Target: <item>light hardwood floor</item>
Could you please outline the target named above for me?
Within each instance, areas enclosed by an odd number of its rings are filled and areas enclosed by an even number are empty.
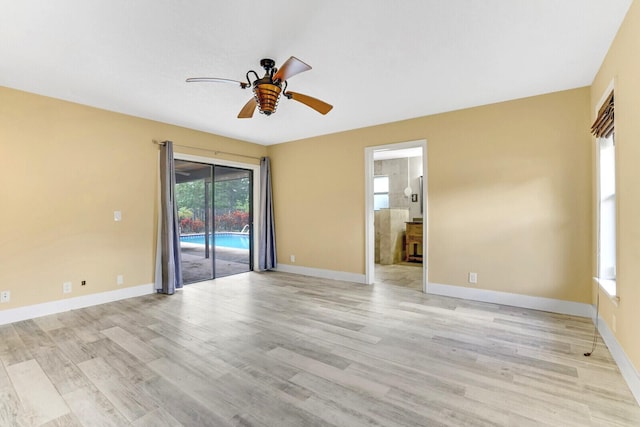
[[[380,284],[392,285],[404,287],[420,291],[422,291],[423,287],[422,277],[423,275],[421,263],[417,263],[401,262],[403,263],[387,265],[375,264],[374,271],[375,283]]]
[[[593,328],[589,319],[421,294],[410,289],[386,285],[367,286],[272,272],[243,274],[191,285],[173,296],[151,295],[46,317],[0,326],[0,426],[259,426],[441,426],[577,426],[640,426],[640,411],[605,346],[601,342],[592,358],[582,356],[590,347]]]

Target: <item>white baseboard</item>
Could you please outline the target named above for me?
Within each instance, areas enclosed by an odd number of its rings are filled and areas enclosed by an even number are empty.
[[[622,375],[639,405],[640,405],[640,375],[630,360],[602,317],[599,316],[598,330],[621,372]]]
[[[106,303],[129,298],[155,293],[154,284],[146,284],[93,294],[65,299],[38,304],[10,309],[0,311],[0,325],[26,320],[49,315]]]
[[[276,271],[296,274],[314,277],[359,283],[364,284],[365,282],[365,275],[361,274],[337,271],[304,267],[295,266],[284,264],[277,264]]]
[[[427,293],[464,299],[505,305],[538,310],[571,315],[582,317],[593,317],[593,307],[589,304],[546,298],[496,291],[441,284],[433,283],[427,283]]]

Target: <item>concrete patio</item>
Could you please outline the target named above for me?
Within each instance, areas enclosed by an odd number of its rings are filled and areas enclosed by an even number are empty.
[[[185,284],[212,279],[212,260],[215,255],[215,277],[217,278],[250,271],[250,251],[246,249],[237,249],[217,246],[211,253],[209,258],[205,258],[205,252],[204,245],[181,242],[181,255],[183,280]]]

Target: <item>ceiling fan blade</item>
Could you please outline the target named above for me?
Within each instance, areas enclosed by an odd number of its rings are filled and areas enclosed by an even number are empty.
[[[326,115],[333,107],[333,106],[325,102],[310,96],[294,92],[288,91],[284,94],[290,99],[293,99],[306,105],[324,115]]]
[[[250,118],[253,116],[255,109],[257,106],[257,101],[252,97],[245,105],[241,110],[237,117],[240,118]]]
[[[312,67],[292,55],[288,60],[283,63],[283,64],[274,75],[273,78],[275,80],[279,80],[283,81],[287,80],[291,77],[302,72],[310,70]]]
[[[221,78],[205,77],[199,77],[195,78],[190,78],[186,79],[186,82],[208,82],[225,83],[236,84],[240,86],[240,87],[244,89],[244,88],[248,87],[248,83],[234,80]]]

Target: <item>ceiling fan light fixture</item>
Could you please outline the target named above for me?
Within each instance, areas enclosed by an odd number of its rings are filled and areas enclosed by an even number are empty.
[[[258,105],[259,112],[268,116],[276,112],[280,96],[282,89],[280,85],[269,83],[258,83],[258,80],[254,86],[254,95]]]
[[[241,119],[252,118],[257,106],[260,113],[269,116],[275,113],[282,93],[288,99],[292,99],[309,107],[324,115],[328,113],[333,107],[325,102],[307,95],[295,92],[287,91],[288,79],[302,72],[309,71],[312,67],[292,55],[280,68],[275,68],[275,60],[268,58],[264,58],[259,62],[266,72],[261,79],[254,70],[249,70],[246,74],[246,82],[228,79],[212,77],[204,77],[188,78],[186,82],[219,82],[237,84],[243,89],[252,87],[253,96],[243,107],[237,117]]]

